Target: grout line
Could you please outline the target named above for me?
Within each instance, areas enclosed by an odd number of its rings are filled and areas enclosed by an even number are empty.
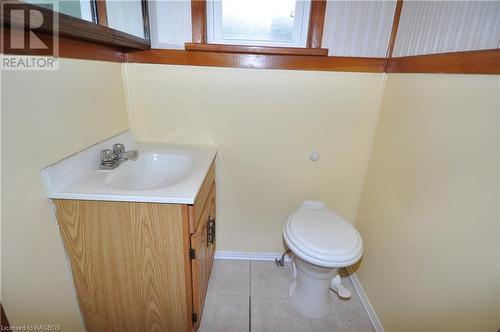
[[[253,294],[252,293],[252,262],[253,261],[249,260],[249,295]]]
[[[252,317],[251,310],[251,303],[252,285],[252,262],[253,261],[249,260],[249,332],[251,332],[251,321]]]
[[[249,296],[249,332],[251,332],[251,296]]]

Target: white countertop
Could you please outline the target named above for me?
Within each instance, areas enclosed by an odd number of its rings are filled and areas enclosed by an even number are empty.
[[[130,133],[126,132],[99,143],[65,159],[43,169],[42,174],[47,190],[48,197],[54,199],[66,199],[163,203],[180,204],[193,204],[207,174],[216,156],[216,149],[212,147],[200,146],[180,145],[135,144],[132,140]],[[108,148],[119,142],[125,144],[126,150],[139,150],[139,161],[126,161],[114,170],[99,170],[100,149]],[[153,166],[148,179],[141,168],[147,158],[157,161],[159,158],[161,163]],[[141,188],[141,176],[149,180],[147,185]],[[162,175],[167,176],[163,180]]]

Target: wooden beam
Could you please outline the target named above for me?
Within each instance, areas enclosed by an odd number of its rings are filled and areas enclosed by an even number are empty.
[[[285,47],[280,47],[236,45],[214,44],[185,43],[185,49],[189,51],[203,51],[216,52],[237,53],[260,54],[305,55],[328,56],[328,49],[314,48]]]
[[[107,15],[107,13],[106,0],[95,0],[96,2],[97,22],[99,24],[104,26],[108,26]]]
[[[118,62],[123,62],[123,57],[122,48],[113,46],[98,44],[70,38],[63,37],[59,37],[58,53],[57,57],[66,58]],[[4,28],[2,32],[4,38],[10,39],[11,38],[23,40],[25,31],[17,29],[6,29]],[[20,49],[14,53],[5,53],[8,54],[31,55],[48,55],[41,49],[28,49],[24,50]],[[53,37],[48,34],[39,34],[37,35],[45,44]]]
[[[325,16],[327,1],[325,0],[312,0],[311,3],[307,43],[306,48],[321,48],[324,25]]]
[[[207,15],[206,10],[207,12],[206,0],[191,0],[191,6],[192,28],[192,43],[207,43]]]
[[[198,52],[178,50],[174,50],[153,49],[146,51],[134,51],[125,54],[125,62],[201,66],[226,67],[263,69],[311,70],[324,71],[372,72],[383,72],[386,60],[381,58],[341,57],[319,56],[289,55],[247,54],[215,52]]]
[[[404,57],[399,57],[387,59],[386,72],[389,73],[436,73],[459,74],[500,74],[500,49],[492,49],[488,50],[471,51],[412,56]]]
[[[395,11],[393,19],[393,23],[390,37],[386,54],[386,58],[392,58],[392,56],[397,36],[397,33],[399,25],[402,10],[403,4],[403,0],[397,0]]]

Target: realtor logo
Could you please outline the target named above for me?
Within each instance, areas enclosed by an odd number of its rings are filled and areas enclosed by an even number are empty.
[[[2,17],[4,17],[4,24],[1,28],[1,41],[0,45],[2,54],[1,56],[0,69],[5,70],[54,70],[58,69],[58,16],[53,3],[45,3],[37,4],[39,7],[19,2],[14,2],[2,1],[1,5]]]

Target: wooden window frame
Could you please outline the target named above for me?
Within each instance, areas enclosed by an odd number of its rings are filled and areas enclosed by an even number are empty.
[[[106,0],[95,0],[93,1],[95,8],[94,14],[95,13],[96,13],[95,20],[94,18],[94,23],[99,24],[104,26],[108,26],[107,15],[107,11]]]
[[[326,11],[327,0],[312,0],[311,3],[309,23],[307,42],[306,47],[309,48],[321,48],[322,44],[322,40],[323,34]]]
[[[192,38],[192,42],[185,43],[185,49],[189,51],[201,51],[256,54],[294,55],[321,56],[328,56],[328,49],[321,48],[325,14],[326,10],[326,0],[311,0],[307,35],[306,42],[306,47],[291,47],[269,46],[247,45],[213,44],[207,43],[207,0],[191,0]]]
[[[192,29],[192,42],[196,43],[207,44],[207,7],[206,0],[191,0],[191,7]]]
[[[326,0],[312,0],[311,5],[307,48],[294,48],[206,44],[206,0],[191,0],[193,27],[193,42],[185,44],[185,51],[156,49],[148,51],[130,52],[126,53],[124,61],[129,62],[200,66],[230,67],[270,69],[335,71],[376,72],[396,73],[400,72],[411,73],[437,73],[500,74],[500,49],[463,52],[457,52],[397,58],[392,57],[397,35],[404,0],[397,0],[391,33],[385,58],[346,57],[326,56],[329,50],[321,48],[321,44],[326,8]]]
[[[77,39],[82,41],[128,49],[143,50],[150,49],[149,26],[145,19],[145,38],[138,37],[103,25],[91,22],[62,13],[57,13],[58,17],[58,32],[59,36],[68,38]],[[16,1],[21,8],[28,10],[32,9],[44,13],[46,17],[50,17],[51,10],[33,4]],[[23,22],[17,21],[2,13],[3,23],[3,28],[17,27],[22,29]],[[48,19],[43,22],[39,30],[50,35],[54,33],[53,28],[53,20]],[[146,1],[143,0],[143,19],[148,17]],[[105,5],[105,1],[101,2]]]
[[[100,25],[95,24],[63,14],[59,15],[63,22],[59,40],[59,57],[70,58],[122,62],[181,65],[250,68],[267,69],[368,72],[381,73],[438,73],[461,74],[500,74],[500,49],[483,50],[399,57],[393,58],[392,53],[396,39],[399,20],[403,5],[402,0],[398,0],[395,12],[392,30],[386,58],[345,57],[325,56],[327,50],[319,48],[301,48],[297,50],[286,48],[268,48],[248,46],[239,46],[235,49],[228,48],[228,45],[220,45],[197,43],[186,43],[186,50],[149,49],[149,41]],[[13,34],[14,38],[23,38],[22,29]],[[21,54],[40,55],[35,49]],[[315,40],[321,40],[318,33],[323,30],[319,27]],[[26,3],[26,7],[41,8]],[[41,39],[52,38],[49,33]],[[204,0],[192,0],[193,2],[204,3]],[[4,28],[4,33],[11,34],[10,30]],[[47,27],[46,31],[51,33],[51,27]],[[149,25],[146,28],[149,36]],[[147,15],[147,9],[142,14]]]
[[[392,58],[392,56],[395,44],[396,43],[397,33],[399,26],[400,19],[403,5],[403,0],[397,0],[393,21],[390,37],[386,54],[386,58]]]
[[[328,49],[316,48],[283,47],[279,47],[247,45],[235,45],[203,43],[185,43],[185,49],[188,51],[196,51],[217,52],[236,53],[259,54],[293,55],[301,55],[324,56],[328,56]]]

